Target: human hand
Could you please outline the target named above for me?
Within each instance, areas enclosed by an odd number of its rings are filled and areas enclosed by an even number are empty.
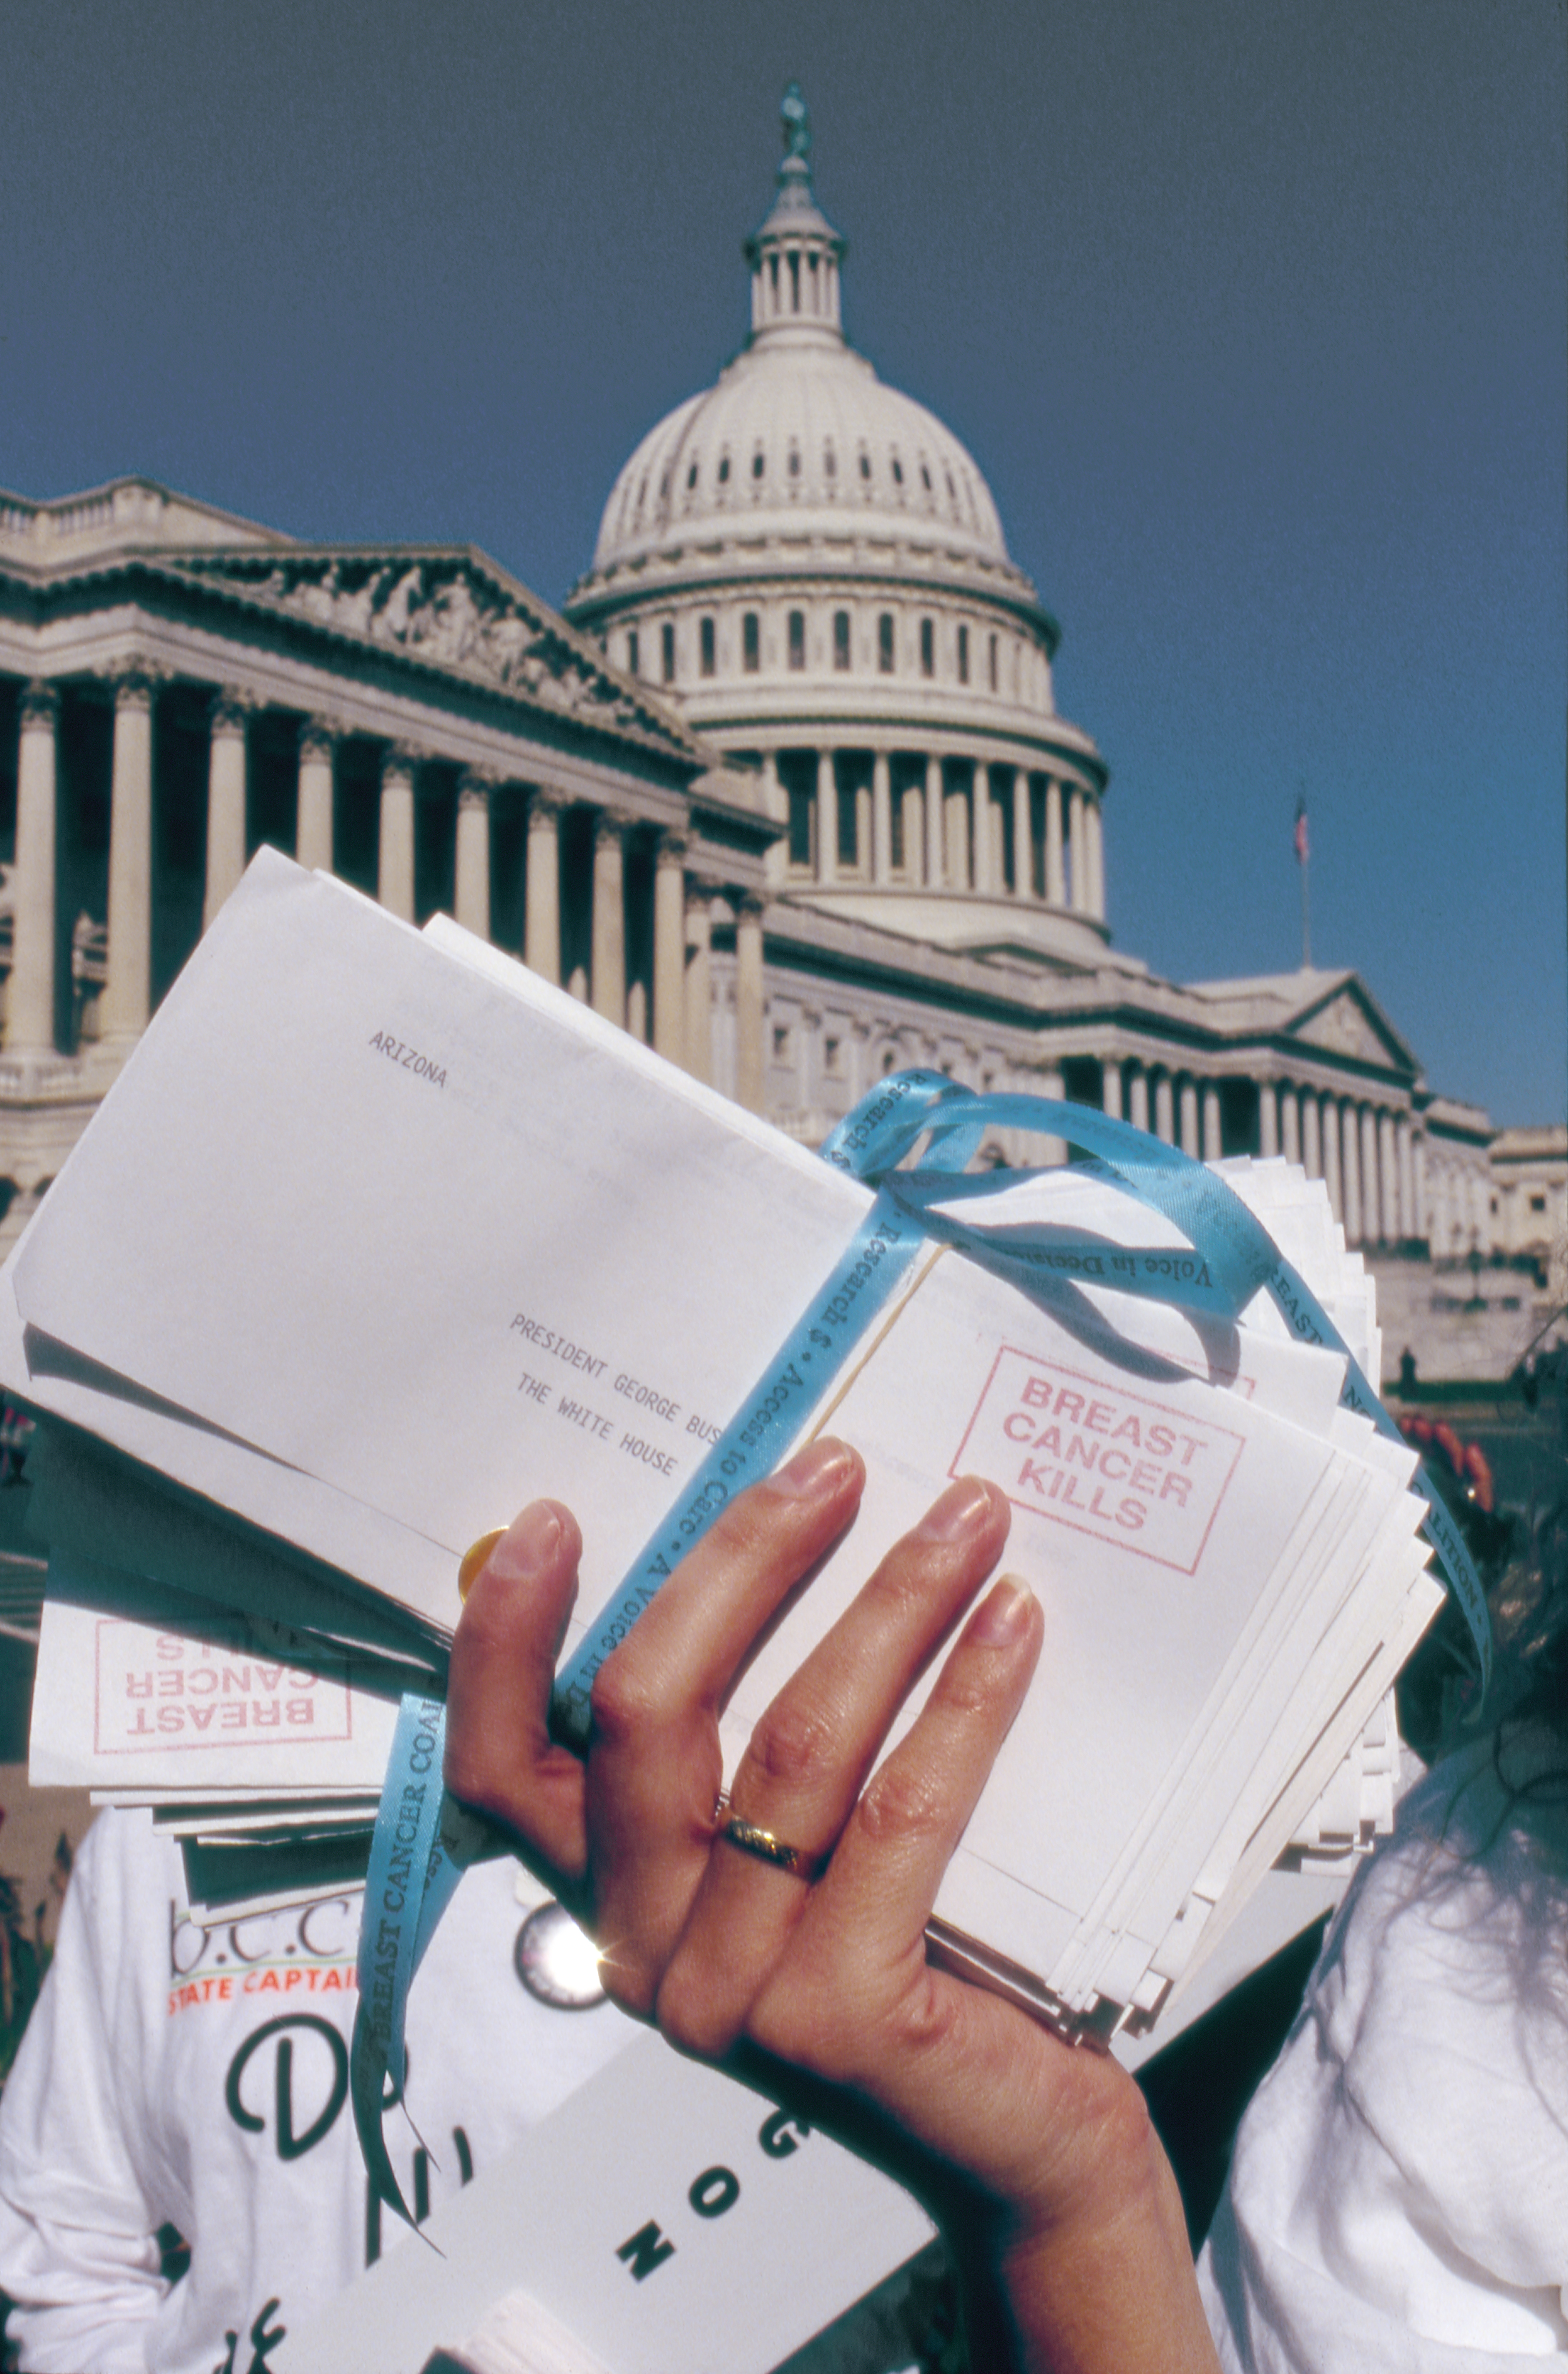
[[[859,2141],[868,2105],[901,2176],[949,2221],[956,2202],[1000,2295],[1021,2363],[1059,2368],[1211,2367],[1175,2188],[1132,2081],[1104,2055],[1067,2048],[1014,2006],[927,1963],[923,1933],[939,1884],[1034,1673],[1044,1629],[1037,1603],[1019,1583],[998,1581],[967,1617],[910,1732],[872,1772],[901,1704],[994,1568],[1008,1530],[1006,1499],[975,1478],[953,1486],[884,1562],[767,1710],[733,1779],[731,1812],[799,1851],[801,1870],[785,1870],[737,1847],[716,1809],[721,1778],[718,1715],[757,1635],[853,1519],[865,1478],[856,1452],[823,1440],[735,1501],[670,1580],[595,1680],[587,1766],[548,1738],[548,1691],[575,1592],[580,1534],[559,1503],[533,1503],[500,1540],[475,1582],[453,1644],[449,1698],[448,1785],[518,1833],[598,1938],[606,1991],[685,2050],[717,2061],[752,2046],[829,2089]]]

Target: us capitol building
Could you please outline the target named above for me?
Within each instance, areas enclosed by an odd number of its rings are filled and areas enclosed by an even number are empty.
[[[591,565],[557,615],[475,548],[309,545],[135,477],[59,501],[0,496],[0,1251],[18,1232],[203,930],[263,840],[355,883],[414,922],[442,907],[697,1075],[812,1143],[886,1071],[920,1063],[982,1087],[1018,1087],[1098,1105],[1199,1155],[1281,1151],[1323,1179],[1352,1243],[1453,1255],[1544,1249],[1568,1221],[1568,1169],[1554,1131],[1496,1133],[1483,1112],[1432,1094],[1411,1049],[1353,971],[1301,970],[1260,979],[1172,984],[1113,946],[1107,922],[1107,769],[1089,735],[1055,709],[1056,621],[1009,553],[993,499],[971,455],[930,411],[883,383],[842,333],[843,241],[814,199],[804,106],[790,88],[775,203],[750,241],[751,335],[732,363],[646,436],[610,490]]]

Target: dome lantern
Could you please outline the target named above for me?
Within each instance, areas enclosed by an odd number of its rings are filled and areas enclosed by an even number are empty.
[[[798,83],[790,83],[779,107],[786,151],[778,170],[777,196],[766,220],[745,243],[743,253],[752,271],[752,343],[826,339],[842,344],[839,269],[847,243],[822,213],[813,192],[810,161],[811,137],[809,112]]]

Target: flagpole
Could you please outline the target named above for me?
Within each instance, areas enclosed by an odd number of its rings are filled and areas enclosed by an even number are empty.
[[[1304,970],[1311,970],[1310,923],[1308,882],[1310,856],[1304,856],[1300,864],[1302,915],[1302,965]]]

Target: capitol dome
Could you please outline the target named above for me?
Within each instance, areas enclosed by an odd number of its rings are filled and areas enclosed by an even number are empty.
[[[765,314],[747,348],[724,370],[716,386],[683,403],[643,440],[619,476],[605,509],[594,558],[594,572],[610,572],[656,554],[671,538],[772,529],[790,535],[840,535],[845,530],[939,540],[943,552],[1010,568],[1000,522],[986,481],[959,441],[925,407],[879,380],[872,365],[847,345],[837,323],[836,273],[827,286],[806,289],[824,300],[824,314],[805,323]]]
[[[1101,801],[1107,776],[1092,740],[1055,712],[1051,667],[1060,630],[1011,557],[989,487],[962,442],[921,404],[886,384],[844,338],[841,317],[843,241],[814,197],[805,104],[791,85],[783,105],[786,150],[771,210],[743,249],[751,271],[751,335],[713,386],[687,399],[648,432],[616,477],[603,512],[592,564],[564,606],[621,667],[661,688],[731,761],[760,768],[785,834],[775,855],[774,886],[784,896],[952,946],[1017,951],[1071,969],[1103,958],[1106,940]]]

